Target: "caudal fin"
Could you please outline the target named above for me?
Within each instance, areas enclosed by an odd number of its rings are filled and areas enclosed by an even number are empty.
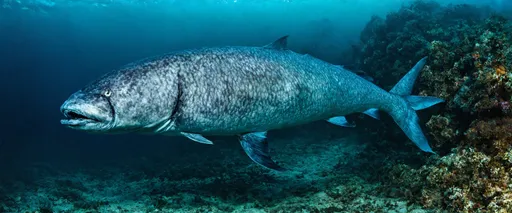
[[[389,92],[400,96],[407,96],[411,94],[416,80],[420,73],[426,63],[427,57],[422,58],[419,62],[417,62],[415,66],[403,77],[401,79]]]
[[[427,140],[421,129],[419,123],[419,119],[415,111],[427,108],[439,103],[443,102],[443,100],[435,97],[423,96],[411,96],[412,89],[416,80],[424,66],[427,58],[425,57],[418,62],[393,88],[390,92],[398,97],[393,102],[388,112],[394,120],[400,127],[411,141],[412,140],[422,151],[434,153],[429,145]]]

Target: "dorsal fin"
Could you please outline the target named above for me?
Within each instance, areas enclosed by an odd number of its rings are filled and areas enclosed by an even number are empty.
[[[281,50],[286,50],[287,48],[287,40],[289,36],[287,35],[285,36],[284,36],[275,41],[274,42],[264,46],[266,48]]]

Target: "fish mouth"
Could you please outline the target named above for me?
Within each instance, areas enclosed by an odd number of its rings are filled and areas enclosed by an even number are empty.
[[[61,111],[65,117],[66,118],[61,120],[61,124],[66,125],[72,127],[78,127],[93,123],[100,123],[103,121],[93,115],[87,114],[87,113],[76,110],[71,110],[65,109]]]

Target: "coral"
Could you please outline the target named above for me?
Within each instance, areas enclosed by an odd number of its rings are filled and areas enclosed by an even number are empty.
[[[512,57],[511,36],[512,30],[510,20],[499,15],[491,13],[487,9],[466,5],[453,5],[443,6],[431,1],[417,1],[396,12],[388,14],[386,19],[373,18],[361,35],[362,49],[359,68],[368,72],[375,77],[377,84],[389,90],[394,84],[417,60],[426,55],[430,58],[414,90],[421,95],[441,97],[446,100],[446,104],[440,107],[427,121],[425,130],[433,147],[442,156],[432,156],[426,159],[423,166],[417,168],[406,160],[396,160],[396,165],[391,163],[386,166],[387,178],[383,179],[398,187],[400,192],[388,191],[394,196],[411,198],[415,202],[427,207],[434,207],[446,209],[452,212],[512,212],[512,181],[510,177],[512,170],[512,115],[510,103],[512,96]]]
[[[490,54],[487,50],[476,53],[474,46],[486,30],[488,25],[503,31],[504,27],[503,22],[490,18],[488,8],[478,8],[468,5],[456,5],[442,6],[438,3],[433,1],[417,1],[408,6],[403,6],[399,11],[388,14],[385,19],[373,17],[361,34],[361,51],[357,68],[365,71],[375,78],[375,83],[387,90],[391,89],[406,72],[422,57],[428,56],[428,63],[422,73],[414,90],[416,94],[440,97],[446,100],[446,106],[438,112],[443,117],[448,118],[450,122],[446,123],[434,124],[441,119],[429,121],[429,128],[435,128],[445,132],[429,131],[429,135],[437,139],[432,141],[434,147],[442,147],[441,152],[447,152],[457,144],[450,143],[458,140],[470,121],[466,121],[470,112],[477,101],[484,98],[473,97],[474,86],[475,58],[483,58]],[[393,133],[388,135],[393,138],[399,138],[401,132],[394,129]],[[374,128],[375,132],[383,127]],[[491,46],[495,43],[487,43]]]
[[[459,135],[458,131],[453,126],[458,126],[456,123],[457,121],[450,117],[439,115],[433,115],[430,119],[426,124],[427,129],[429,134],[436,142],[435,148],[439,148],[443,146],[452,142]]]
[[[361,35],[362,44],[362,52],[359,63],[359,69],[367,71],[374,75],[377,84],[388,90],[423,56],[429,56],[429,62],[422,74],[420,81],[416,89],[420,95],[434,95],[449,101],[449,108],[477,113],[497,107],[499,102],[508,101],[509,97],[505,96],[502,91],[510,91],[510,83],[507,71],[510,66],[511,51],[507,28],[507,20],[499,16],[491,16],[486,19],[479,18],[489,12],[467,5],[459,5],[443,7],[434,2],[426,1],[418,1],[410,6],[404,7],[398,12],[390,13],[384,21],[374,16]],[[483,93],[476,94],[471,91],[482,90],[489,90]]]
[[[403,164],[393,167],[391,174],[393,182],[407,188],[416,189],[419,197],[418,201],[426,207],[444,207],[451,211],[466,212],[512,212],[512,180],[510,176],[512,169],[511,159],[512,143],[512,118],[499,118],[494,120],[480,120],[473,123],[466,133],[463,142],[465,146],[457,148],[449,155],[436,159],[432,159],[432,163],[424,166],[420,169],[414,170]]]

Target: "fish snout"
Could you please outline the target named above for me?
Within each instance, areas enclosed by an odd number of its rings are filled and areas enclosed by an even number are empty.
[[[80,91],[70,96],[61,106],[60,109],[65,118],[61,120],[61,124],[62,124],[75,129],[90,130],[102,130],[113,120],[112,115],[110,104],[104,98],[99,95],[91,95],[85,94]]]

